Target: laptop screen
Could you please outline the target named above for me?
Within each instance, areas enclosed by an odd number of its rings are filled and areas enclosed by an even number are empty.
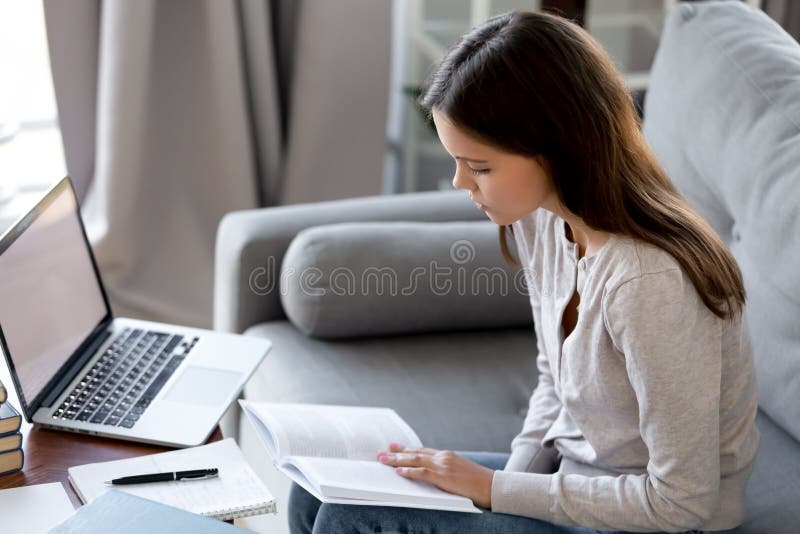
[[[0,247],[0,327],[26,403],[33,402],[81,344],[109,313],[84,235],[76,201],[70,182],[66,179],[57,185],[37,207],[16,225],[2,241],[8,248]]]

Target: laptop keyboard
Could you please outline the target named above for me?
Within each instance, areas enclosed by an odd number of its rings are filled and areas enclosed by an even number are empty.
[[[159,332],[128,328],[118,335],[53,414],[56,419],[72,420],[132,428],[195,344],[199,338],[184,341],[183,336]]]

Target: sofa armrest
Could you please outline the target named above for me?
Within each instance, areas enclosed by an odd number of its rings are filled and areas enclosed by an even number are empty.
[[[485,217],[462,192],[449,191],[377,196],[231,212],[224,216],[218,228],[216,242],[214,286],[214,329],[221,331],[240,333],[256,323],[286,318],[280,300],[279,272],[284,255],[295,234],[306,228],[332,223],[370,221],[417,221],[424,222],[481,220]]]

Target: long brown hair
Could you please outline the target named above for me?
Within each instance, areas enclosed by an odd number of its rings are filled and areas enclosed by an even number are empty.
[[[508,152],[544,160],[561,203],[593,229],[639,238],[670,253],[686,272],[706,306],[719,318],[730,318],[741,311],[745,301],[745,291],[740,270],[733,256],[712,227],[695,211],[673,185],[644,140],[631,96],[607,52],[583,29],[569,20],[543,12],[515,12],[493,16],[461,38],[448,52],[431,77],[418,102],[430,112],[434,107],[461,129],[489,145]],[[500,227],[500,245],[505,259],[519,266],[509,251],[505,227]]]

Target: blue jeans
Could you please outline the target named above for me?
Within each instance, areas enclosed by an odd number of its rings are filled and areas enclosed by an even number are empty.
[[[328,534],[395,533],[412,534],[481,533],[492,534],[519,533],[542,534],[595,534],[600,531],[579,527],[563,526],[532,518],[486,511],[480,514],[407,508],[349,505],[322,503],[298,485],[292,484],[288,506],[290,533],[295,534]],[[460,453],[461,455],[494,470],[504,469],[509,454],[481,452]],[[737,529],[716,532],[715,534],[736,533]],[[703,531],[688,531],[688,533],[699,533]]]

